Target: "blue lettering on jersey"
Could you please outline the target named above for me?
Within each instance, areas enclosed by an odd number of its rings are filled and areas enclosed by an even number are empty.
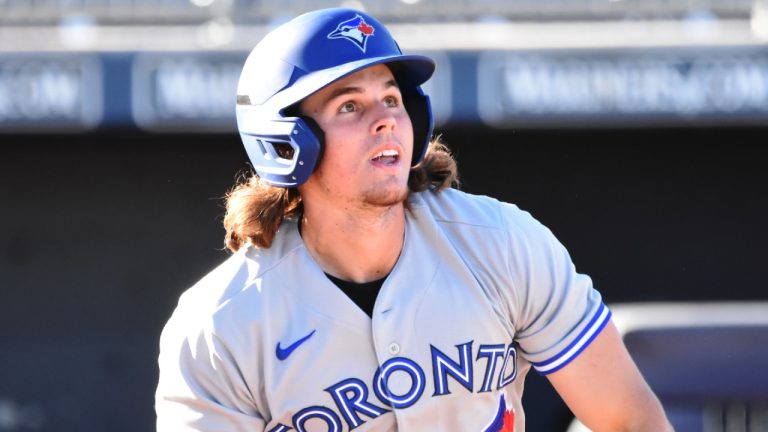
[[[329,432],[337,432],[342,430],[341,416],[352,431],[365,423],[361,415],[373,419],[391,411],[369,402],[370,387],[362,380],[357,378],[347,378],[325,389],[331,396],[341,417],[335,411],[325,406],[312,406],[301,409],[292,418],[292,426],[279,423],[268,432],[306,431],[305,424],[311,419],[316,419],[325,423]],[[404,409],[416,403],[422,396],[425,389],[425,372],[416,362],[404,357],[393,357],[386,361],[376,371],[371,382],[375,396],[385,405],[394,409]],[[472,347],[474,340],[454,346],[458,349],[458,359],[455,360],[434,346],[430,344],[433,382],[435,391],[431,397],[437,397],[451,393],[448,387],[448,375],[470,392],[474,392],[473,377]],[[485,359],[485,371],[482,384],[476,393],[489,392],[495,377],[497,377],[497,389],[501,389],[514,381],[517,375],[517,351],[514,343],[507,344],[480,345],[475,360]],[[391,377],[400,371],[400,377],[404,373],[409,379],[408,389],[400,394],[393,393],[389,384]],[[503,359],[498,372],[499,359]]]
[[[516,349],[513,344],[510,344],[508,348],[499,376],[499,380],[498,389],[500,389],[514,381],[516,377],[517,371],[517,366],[516,362],[517,354]],[[504,373],[509,368],[511,368],[511,372],[509,372],[505,377]]]
[[[373,405],[367,401],[369,393],[368,388],[364,382],[356,378],[352,378],[341,381],[325,390],[330,393],[340,410],[342,415],[349,426],[350,430],[354,429],[361,425],[364,421],[359,417],[358,413],[364,414],[371,418],[375,418],[389,411],[389,410]]]
[[[395,357],[386,361],[377,371],[374,376],[374,391],[379,400],[389,406],[399,409],[404,409],[414,404],[421,396],[425,387],[425,376],[423,371],[419,365],[409,359],[401,357]],[[397,395],[391,392],[389,388],[388,382],[393,373],[398,371],[405,372],[411,378],[411,385],[409,389],[401,395]]]
[[[437,396],[451,393],[449,392],[447,380],[447,376],[450,375],[471,392],[473,391],[473,382],[472,345],[473,341],[455,346],[459,351],[459,362],[457,363],[452,360],[446,355],[432,345],[430,345],[432,357],[432,365],[435,391],[432,396]]]
[[[340,432],[342,429],[341,422],[337,414],[332,410],[326,407],[318,406],[312,406],[301,410],[293,416],[293,425],[297,432],[306,432],[305,423],[311,419],[318,419],[326,423],[328,427],[328,432]]]
[[[481,358],[487,358],[486,367],[486,372],[484,375],[483,383],[479,391],[479,393],[491,391],[492,381],[495,374],[497,363],[497,359],[500,357],[504,358],[505,352],[505,347],[502,343],[497,345],[482,345],[478,351],[477,360]]]

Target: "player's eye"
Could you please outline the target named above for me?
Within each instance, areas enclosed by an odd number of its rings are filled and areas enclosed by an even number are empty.
[[[352,102],[346,102],[340,106],[339,111],[341,113],[346,113],[355,112],[356,110],[356,105]]]
[[[389,96],[384,99],[384,103],[386,107],[394,108],[399,106],[399,100],[397,97],[393,96]]]

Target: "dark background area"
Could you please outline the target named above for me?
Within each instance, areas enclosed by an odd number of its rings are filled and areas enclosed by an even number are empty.
[[[157,377],[156,359],[159,334],[182,292],[228,256],[223,247],[223,195],[248,166],[238,135],[143,134],[129,129],[73,135],[0,135],[0,386],[0,430],[93,431],[154,431],[153,393]],[[459,161],[464,190],[514,202],[551,228],[571,253],[578,269],[590,275],[607,302],[765,299],[766,231],[768,179],[761,151],[768,135],[765,128],[561,130],[490,130],[486,128],[454,126],[440,131]],[[570,414],[542,379],[531,372],[525,400],[529,431],[562,431],[570,420]]]

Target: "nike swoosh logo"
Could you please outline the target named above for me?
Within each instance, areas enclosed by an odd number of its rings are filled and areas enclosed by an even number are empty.
[[[316,330],[312,330],[309,334],[305,336],[286,347],[282,348],[279,341],[276,347],[276,355],[279,360],[284,360],[299,346],[307,340],[312,336],[313,336]]]

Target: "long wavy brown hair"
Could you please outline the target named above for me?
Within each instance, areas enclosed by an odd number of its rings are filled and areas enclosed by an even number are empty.
[[[303,210],[302,200],[297,188],[286,188],[271,186],[264,182],[255,173],[239,181],[226,195],[226,212],[223,223],[226,231],[225,246],[234,252],[249,243],[259,248],[269,248],[279,227],[285,218],[299,218]],[[459,183],[457,166],[453,156],[448,148],[437,137],[429,145],[424,160],[411,169],[408,181],[409,190],[414,193],[427,190],[440,191],[449,187],[458,187]]]

